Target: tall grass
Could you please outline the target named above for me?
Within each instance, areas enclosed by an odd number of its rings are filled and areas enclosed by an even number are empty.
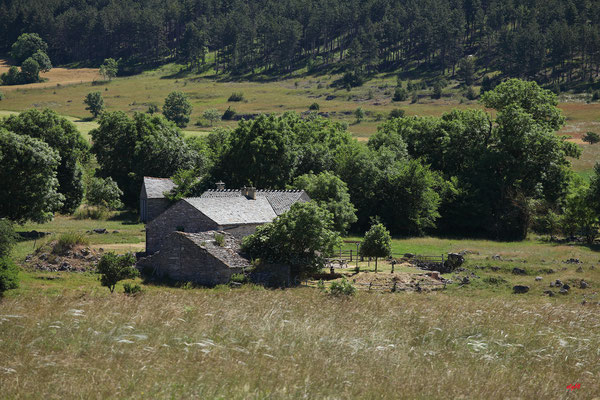
[[[82,245],[86,246],[90,244],[90,241],[88,237],[81,233],[69,232],[71,233],[64,233],[59,236],[57,241],[53,248],[53,253],[58,254],[63,254],[78,245]]]
[[[445,294],[372,294],[359,292],[355,297],[339,299],[308,288],[275,291],[246,289],[184,290],[162,288],[134,297],[97,291],[92,294],[64,290],[62,296],[9,296],[0,305],[0,387],[5,398],[198,398],[256,399],[261,398],[440,398],[568,398],[567,385],[579,383],[578,393],[583,399],[600,396],[598,352],[600,345],[600,315],[598,307],[556,303],[546,299],[487,299],[451,297]]]

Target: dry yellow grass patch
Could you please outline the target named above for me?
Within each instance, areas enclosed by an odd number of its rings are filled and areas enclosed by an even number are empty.
[[[47,79],[47,81],[38,83],[22,85],[6,86],[2,86],[2,90],[7,92],[19,89],[35,89],[53,87],[57,86],[57,84],[64,85],[78,84],[102,79],[97,68],[80,68],[76,69],[58,68],[52,68],[49,72],[40,74],[40,77]],[[11,66],[4,60],[0,59],[0,74],[7,72]]]

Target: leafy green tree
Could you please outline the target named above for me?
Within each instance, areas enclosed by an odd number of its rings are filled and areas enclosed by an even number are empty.
[[[99,127],[89,133],[93,140],[92,152],[96,157],[100,167],[97,173],[100,177],[111,177],[117,184],[124,194],[122,199],[126,206],[133,208],[138,205],[139,192],[144,176],[170,177],[180,169],[192,169],[204,159],[189,145],[178,128],[161,116],[136,113],[131,119],[123,112],[102,113],[99,122]]]
[[[30,57],[32,57],[36,52],[40,50],[44,53],[47,53],[48,46],[41,38],[38,34],[34,33],[22,33],[18,38],[16,42],[12,45],[11,52],[11,56],[17,63],[21,63]]]
[[[201,195],[203,183],[198,176],[198,172],[194,169],[186,170],[180,169],[171,178],[175,185],[175,187],[169,192],[164,194],[166,198],[173,203],[185,198]]]
[[[57,152],[40,140],[24,135],[19,135],[0,129],[0,180],[3,184],[3,189],[0,193],[0,218],[5,218],[19,223],[23,223],[29,220],[41,223],[48,221],[53,217],[53,213],[61,208],[64,197],[57,192],[58,184],[56,173],[60,158]]]
[[[294,273],[303,276],[319,271],[323,267],[325,258],[333,253],[334,249],[341,244],[341,239],[338,233],[334,230],[333,221],[333,215],[313,202],[293,204],[289,211],[281,215],[272,222],[258,227],[255,233],[243,239],[242,249],[251,257],[269,263],[282,263],[290,265]]]
[[[40,78],[39,77],[40,70],[40,66],[36,60],[31,57],[22,62],[21,70],[20,75],[22,82],[27,83],[32,83],[39,82]]]
[[[50,59],[46,53],[41,50],[38,50],[30,57],[37,62],[40,68],[40,71],[45,72],[49,72],[52,68],[52,64]]]
[[[405,101],[408,99],[408,91],[405,89],[401,87],[396,87],[392,100],[396,102]]]
[[[588,244],[592,244],[598,235],[598,231],[600,227],[599,215],[594,209],[593,204],[590,200],[590,191],[587,185],[581,183],[576,185],[567,197],[561,223],[564,233],[568,236],[573,236],[580,234],[584,236]]]
[[[8,72],[2,74],[1,77],[2,84],[7,85],[17,85],[22,83],[22,77],[18,67],[15,66],[11,66]]]
[[[203,114],[203,118],[210,122],[210,126],[213,126],[215,122],[216,122],[221,119],[221,115],[218,110],[217,110],[213,108],[212,109],[208,109],[204,110]]]
[[[587,132],[582,139],[584,141],[589,143],[590,144],[595,144],[599,142],[600,142],[600,134],[593,132]]]
[[[97,273],[101,275],[100,277],[101,285],[109,288],[110,292],[113,293],[116,285],[119,281],[126,279],[131,279],[139,276],[139,272],[134,267],[136,261],[134,256],[130,253],[123,255],[118,255],[112,252],[110,252],[103,255],[98,264],[97,269]]]
[[[169,94],[165,100],[165,103],[163,107],[163,114],[169,121],[173,121],[178,127],[183,128],[188,124],[192,110],[192,106],[187,97],[184,93],[175,91]]]
[[[436,81],[433,86],[432,95],[430,96],[434,99],[439,99],[442,97],[443,91],[443,86],[441,82],[440,81]]]
[[[345,233],[352,224],[357,221],[356,210],[350,199],[347,185],[338,177],[334,174],[330,172],[322,172],[317,175],[311,173],[297,177],[294,181],[294,187],[298,189],[305,190],[312,200],[316,202],[322,208],[327,210],[333,214],[334,226],[336,230],[341,233]]]
[[[372,225],[370,229],[366,232],[363,240],[360,245],[359,254],[363,257],[375,257],[375,272],[377,272],[378,265],[377,264],[378,257],[387,257],[391,255],[391,237],[389,232],[382,223],[377,223]]]
[[[120,199],[123,193],[119,188],[116,182],[109,177],[105,179],[102,178],[92,177],[87,184],[86,191],[86,204],[111,210],[115,210],[123,206],[123,205]]]
[[[87,105],[86,109],[92,114],[93,118],[97,118],[104,110],[105,107],[103,98],[100,92],[96,91],[97,92],[92,92],[87,94],[86,98],[85,98],[83,103]]]
[[[117,76],[119,66],[119,62],[116,60],[112,58],[107,58],[100,67],[99,69],[99,73],[106,79],[111,80]]]
[[[59,184],[58,192],[65,196],[63,207],[59,210],[63,213],[72,213],[80,204],[84,194],[81,163],[85,163],[89,156],[89,146],[72,122],[59,115],[54,111],[47,109],[43,110],[31,109],[16,115],[11,115],[0,122],[0,126],[20,135],[27,135],[41,140],[57,151],[60,157],[60,164],[57,171],[57,177]]]

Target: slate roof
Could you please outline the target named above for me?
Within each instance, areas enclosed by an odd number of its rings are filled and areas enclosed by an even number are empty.
[[[212,255],[221,261],[230,268],[241,268],[250,266],[250,262],[241,254],[240,245],[240,241],[236,239],[230,234],[225,232],[207,231],[208,232],[192,233],[175,232],[177,234],[185,237],[196,245],[207,250]],[[224,245],[220,246],[215,242],[214,238],[216,234],[222,234],[224,237]]]
[[[216,223],[221,226],[245,224],[262,224],[270,222],[277,217],[277,215],[268,200],[264,197],[259,197],[255,200],[250,200],[241,195],[236,197],[205,197],[187,198],[183,200],[201,212]]]
[[[144,185],[146,192],[146,198],[151,199],[155,199],[164,198],[164,192],[167,192],[173,189],[175,185],[171,179],[167,178],[144,177],[143,185]]]
[[[276,215],[280,215],[290,209],[291,205],[297,202],[306,202],[311,200],[304,190],[256,190],[256,196],[257,200],[260,198],[266,198]],[[226,189],[222,190],[208,190],[201,195],[201,198],[246,198],[241,193],[241,191],[236,189]]]

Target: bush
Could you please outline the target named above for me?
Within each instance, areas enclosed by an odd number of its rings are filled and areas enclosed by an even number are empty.
[[[78,245],[82,245],[86,246],[90,244],[89,238],[80,233],[65,233],[60,235],[58,241],[54,246],[52,252],[59,255],[65,254],[67,251]]]
[[[124,289],[124,293],[128,295],[134,295],[142,292],[142,289],[140,285],[138,284],[134,284],[126,283],[123,285]]]
[[[355,111],[354,113],[356,118],[356,123],[360,123],[365,117],[365,112],[362,107],[358,107]]]
[[[342,280],[338,282],[339,281],[334,281],[330,284],[329,293],[334,296],[352,296],[356,293],[356,289],[346,278],[342,278]]]
[[[402,101],[406,101],[408,98],[408,91],[405,89],[401,87],[396,87],[393,98],[392,100],[397,102]]]
[[[0,259],[9,255],[16,241],[17,237],[16,233],[14,231],[12,223],[8,220],[4,219],[0,219]]]
[[[105,208],[101,207],[96,207],[82,206],[77,209],[73,215],[74,219],[79,220],[89,219],[96,220],[106,220],[110,217],[112,213]]]
[[[582,140],[589,143],[590,144],[595,144],[599,142],[600,142],[600,136],[598,133],[592,132],[588,132],[583,136]]]
[[[160,110],[158,106],[159,105],[154,104],[150,104],[146,112],[147,113],[152,115],[159,112]]]
[[[316,102],[312,103],[309,107],[309,110],[315,111],[319,111],[320,109],[320,105],[317,103]]]
[[[233,120],[236,114],[236,111],[232,109],[230,108],[232,107],[228,107],[221,118],[223,120]]]
[[[472,86],[469,86],[467,89],[465,96],[468,100],[475,100],[477,96]]]
[[[225,243],[225,234],[215,233],[214,236],[215,241],[218,246],[223,247],[224,247]]]
[[[210,126],[211,126],[221,118],[221,116],[218,110],[213,108],[209,109],[204,110],[203,114],[203,118],[208,121],[209,121]]]
[[[443,87],[442,83],[438,81],[433,86],[432,95],[430,96],[434,99],[439,99],[442,97],[443,91]]]
[[[0,257],[0,297],[6,291],[10,289],[14,289],[18,287],[18,267],[14,263],[9,257]]]
[[[600,91],[597,90],[593,92],[592,96],[591,101],[596,101],[600,100]]]
[[[239,274],[233,274],[230,278],[230,283],[234,283],[241,284],[247,283],[249,281],[247,276],[246,275],[242,273],[237,273]]]
[[[192,106],[187,97],[183,92],[175,91],[169,94],[165,100],[163,108],[163,114],[167,120],[174,122],[179,128],[184,128],[189,122],[189,118],[192,112]]]
[[[130,253],[125,255],[118,255],[112,252],[103,255],[98,264],[97,271],[100,275],[101,285],[108,287],[111,293],[113,293],[116,285],[120,280],[129,279],[139,276],[139,272],[133,267],[136,261],[134,256]]]
[[[3,100],[5,96],[3,92],[0,92],[0,101],[2,101]]]
[[[397,109],[392,109],[389,114],[388,119],[403,118],[405,115],[405,110]]]
[[[105,179],[93,177],[89,181],[86,190],[86,200],[89,205],[107,209],[110,210],[115,210],[123,206],[119,198],[124,194],[119,188],[116,182],[109,177]]]
[[[17,66],[11,66],[8,72],[2,74],[1,77],[2,84],[7,85],[17,85],[23,83],[21,74]]]
[[[231,94],[228,99],[228,102],[241,102],[245,100],[244,98],[244,94],[241,92],[235,92]]]

